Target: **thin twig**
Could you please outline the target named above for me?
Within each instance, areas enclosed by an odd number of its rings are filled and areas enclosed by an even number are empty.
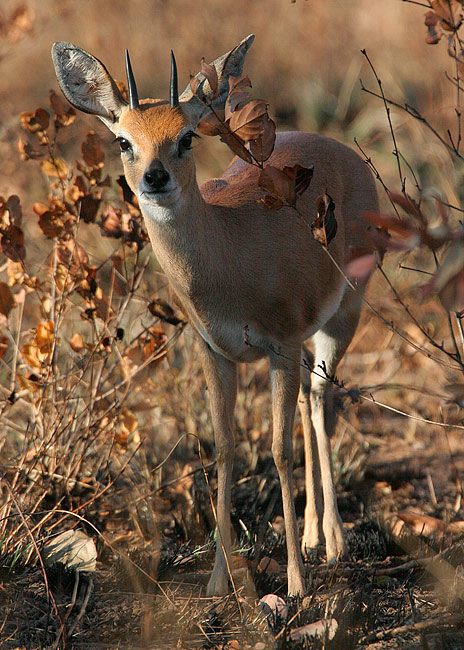
[[[397,162],[398,172],[402,190],[404,193],[405,189],[405,179],[402,174],[400,158],[399,152],[393,127],[391,119],[390,110],[383,89],[381,80],[378,76],[376,71],[365,49],[362,49],[361,52],[366,59],[373,73],[377,83],[383,100],[388,122],[394,148],[393,153],[396,158]]]

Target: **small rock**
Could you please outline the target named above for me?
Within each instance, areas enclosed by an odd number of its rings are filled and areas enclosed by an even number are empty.
[[[97,553],[94,541],[82,531],[78,530],[68,530],[56,536],[50,540],[44,545],[42,553],[46,565],[51,566],[57,563],[61,563],[68,569],[78,572],[94,572],[96,569],[96,563]]]

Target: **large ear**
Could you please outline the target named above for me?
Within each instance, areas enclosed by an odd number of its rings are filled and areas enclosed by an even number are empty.
[[[87,113],[96,115],[111,129],[118,120],[122,110],[127,104],[124,100],[115,82],[103,64],[95,57],[74,45],[66,42],[55,42],[52,47],[52,58],[60,87],[67,100],[76,108]]]
[[[213,61],[210,65],[215,67],[218,77],[218,95],[213,101],[213,107],[216,109],[223,109],[229,92],[229,76],[237,77],[241,76],[246,55],[254,40],[255,36],[251,34],[232,50]],[[201,72],[195,76],[201,82],[196,92],[197,97],[193,94],[189,84],[185,89],[179,98],[182,107],[190,116],[192,123],[198,123],[210,109],[203,102],[211,103],[212,91],[209,82]]]

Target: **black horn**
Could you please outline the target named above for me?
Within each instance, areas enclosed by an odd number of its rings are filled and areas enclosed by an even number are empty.
[[[171,107],[175,108],[179,105],[178,84],[177,66],[173,51],[171,49],[171,69],[170,92],[170,103]]]
[[[128,82],[129,104],[131,110],[139,108],[139,103],[138,96],[135,79],[133,73],[132,69],[128,49],[125,50],[126,70],[127,78]]]

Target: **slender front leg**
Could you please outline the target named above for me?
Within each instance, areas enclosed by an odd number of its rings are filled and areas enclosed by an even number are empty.
[[[201,360],[209,392],[211,413],[214,431],[217,456],[218,490],[217,497],[217,539],[215,563],[207,588],[207,596],[221,596],[228,593],[231,544],[230,521],[231,493],[231,482],[234,454],[234,411],[237,387],[236,364],[216,353],[200,338]]]
[[[293,425],[300,380],[300,370],[297,362],[285,359],[277,354],[271,354],[271,375],[273,406],[273,433],[272,452],[279,475],[281,486],[286,535],[288,562],[287,568],[288,582],[288,594],[292,596],[303,595],[305,590],[303,573],[304,569],[298,539],[298,533],[293,494]],[[298,360],[300,356],[301,350],[293,350],[287,355]]]

